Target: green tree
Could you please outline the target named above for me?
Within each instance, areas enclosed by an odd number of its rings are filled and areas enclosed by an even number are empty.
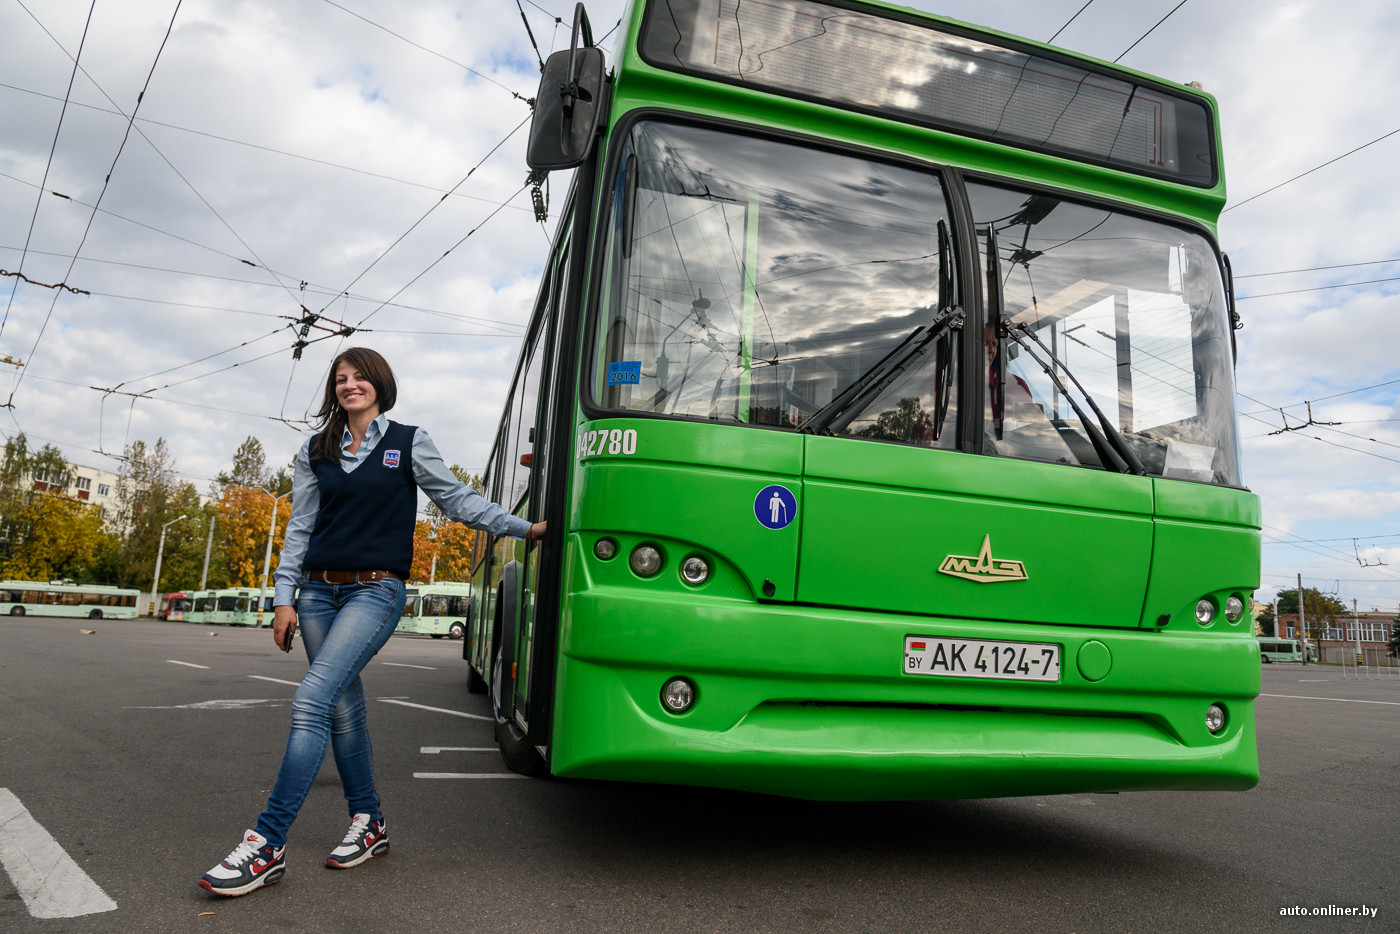
[[[249,435],[240,445],[233,457],[232,469],[227,472],[220,472],[216,477],[216,484],[220,490],[232,485],[260,488],[266,488],[270,479],[264,447],[258,439]]]
[[[899,400],[897,406],[880,414],[873,424],[855,433],[862,437],[928,445],[933,439],[933,419],[922,407],[918,398],[907,397]]]
[[[1400,657],[1400,618],[1397,618],[1393,624],[1392,631],[1388,647],[1388,654],[1392,657]]]
[[[92,567],[97,546],[103,535],[101,514],[95,507],[59,493],[35,492],[14,516],[15,526],[21,530],[20,538],[12,553],[0,562],[0,575],[7,578],[44,581],[66,577],[85,582],[93,579]]]
[[[120,585],[148,589],[151,584],[161,532],[166,523],[182,514],[175,501],[182,492],[174,477],[174,462],[163,439],[159,439],[149,447],[142,441],[134,442],[125,449],[117,486],[117,506],[114,526],[122,544],[115,555],[107,556]],[[172,525],[166,532],[166,552],[178,551],[186,539],[194,536],[197,523],[183,522]]]
[[[1276,615],[1272,604],[1266,604],[1261,612],[1257,616],[1258,629],[1260,634],[1271,637],[1276,635]]]

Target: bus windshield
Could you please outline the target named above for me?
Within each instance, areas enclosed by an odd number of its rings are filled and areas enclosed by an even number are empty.
[[[985,334],[992,372],[987,400],[988,448],[1006,456],[1077,465],[1102,466],[1081,419],[1061,387],[1086,402],[1066,374],[1071,373],[1123,437],[1149,475],[1237,486],[1241,484],[1234,412],[1233,358],[1220,264],[1206,237],[1189,230],[1091,205],[1015,189],[968,184],[993,311],[1001,314],[1000,335]],[[996,245],[996,259],[987,263],[987,243]]]
[[[593,398],[610,410],[792,429],[799,427],[939,315],[940,228],[947,230],[947,204],[937,175],[860,158],[693,127],[644,122],[633,128],[619,164],[613,208],[606,304],[598,336]],[[841,423],[835,434],[952,448],[956,418],[955,339],[913,357]]]

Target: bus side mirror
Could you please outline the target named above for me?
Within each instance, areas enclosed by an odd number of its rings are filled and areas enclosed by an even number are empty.
[[[553,53],[546,62],[535,101],[526,158],[528,166],[535,170],[552,170],[572,168],[581,164],[586,158],[602,117],[605,63],[604,53],[593,46],[592,32],[582,4],[576,6],[571,48]]]

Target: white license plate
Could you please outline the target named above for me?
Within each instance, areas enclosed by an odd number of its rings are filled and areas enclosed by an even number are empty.
[[[904,647],[904,672],[917,675],[1055,682],[1060,679],[1060,648],[1057,644],[938,638],[923,636],[906,636]]]

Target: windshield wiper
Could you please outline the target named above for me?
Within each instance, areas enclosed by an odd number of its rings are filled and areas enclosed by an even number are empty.
[[[1073,408],[1103,465],[1110,466],[1118,472],[1146,475],[1146,470],[1119,431],[1102,411],[1092,397],[1068,368],[1039,338],[1026,323],[1008,325],[1003,322],[1000,331],[1021,346],[1042,369]],[[1055,372],[1056,367],[1064,373],[1078,390],[1093,411],[1102,429],[1102,434],[1094,425]],[[1023,337],[1019,336],[1017,332],[1026,336],[1048,356],[1050,363],[1041,359]]]
[[[963,310],[956,306],[949,307],[949,299],[954,287],[951,262],[951,247],[946,222],[940,219],[937,226],[939,263],[938,278],[938,313],[928,325],[917,326],[888,353],[863,373],[844,390],[805,420],[799,431],[804,433],[835,434],[845,429],[864,409],[864,402],[882,391],[934,342],[943,338],[951,330],[961,326],[964,316]],[[945,384],[951,371],[947,361],[940,356],[941,373],[936,374],[937,388],[935,407],[935,439],[941,434],[943,420],[946,416],[951,389]]]
[[[935,341],[945,337],[953,328],[960,327],[965,313],[960,307],[943,309],[928,326],[920,326],[913,331],[892,351],[864,373],[843,392],[807,419],[799,430],[804,433],[833,434],[840,432],[864,410],[864,402],[882,391],[902,373]]]

